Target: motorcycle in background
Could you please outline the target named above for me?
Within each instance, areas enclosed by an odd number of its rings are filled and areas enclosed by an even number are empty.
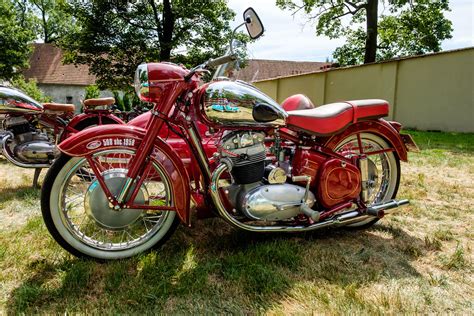
[[[291,96],[281,105],[248,83],[221,79],[199,86],[199,78],[207,69],[235,61],[232,45],[229,54],[206,62],[189,70],[168,62],[141,64],[135,73],[135,89],[139,98],[154,105],[150,112],[139,117],[144,128],[130,125],[110,125],[94,127],[72,135],[58,146],[61,153],[46,175],[41,196],[42,215],[49,232],[62,247],[76,256],[105,260],[127,258],[163,244],[172,234],[180,221],[191,226],[191,205],[200,212],[220,217],[232,226],[252,232],[301,232],[336,226],[363,228],[370,226],[400,206],[407,204],[409,200],[395,200],[401,176],[400,161],[407,161],[408,146],[415,144],[411,138],[400,134],[401,124],[382,119],[389,114],[389,103],[378,99],[338,102],[314,108],[308,98],[302,95]],[[255,11],[250,7],[244,13],[244,23],[251,38],[255,39],[263,34],[264,29]],[[210,146],[203,134],[202,126],[218,130]],[[170,142],[163,131],[168,131],[182,140],[178,144]]]
[[[71,135],[89,127],[106,124],[125,124],[122,120],[113,115],[110,106],[116,101],[112,98],[90,99],[83,102],[85,112],[78,115],[74,115],[75,108],[73,104],[46,103],[42,104],[31,98],[19,90],[10,87],[0,86],[0,153],[11,163],[19,167],[35,169],[33,186],[37,188],[40,173],[42,168],[48,168],[59,153],[56,145]]]

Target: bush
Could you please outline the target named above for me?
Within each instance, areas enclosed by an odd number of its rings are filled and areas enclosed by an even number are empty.
[[[116,101],[116,104],[119,110],[124,111],[131,111],[137,106],[141,106],[142,104],[134,92],[113,91],[113,94]]]
[[[84,97],[85,101],[87,99],[99,98],[100,96],[100,90],[97,85],[90,85],[85,88],[85,93]]]
[[[52,98],[50,96],[46,96],[38,87],[35,79],[30,79],[27,81],[22,75],[11,81],[11,85],[16,88],[23,91],[25,94],[39,102],[51,102]]]

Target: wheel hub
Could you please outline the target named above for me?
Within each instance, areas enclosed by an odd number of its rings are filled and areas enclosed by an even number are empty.
[[[108,200],[97,179],[95,179],[88,188],[85,195],[84,203],[84,207],[88,216],[98,224],[99,226],[109,230],[121,230],[136,222],[143,214],[143,210],[131,209],[123,209],[115,210],[113,206]],[[117,196],[125,183],[126,179],[127,170],[123,169],[112,169],[103,173],[104,180],[108,188],[112,195]],[[146,204],[148,199],[148,195],[145,188],[142,186],[135,199],[134,203],[139,204]],[[130,191],[129,198],[135,187],[136,186],[132,185]]]

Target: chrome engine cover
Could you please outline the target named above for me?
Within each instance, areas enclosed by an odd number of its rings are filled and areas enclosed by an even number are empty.
[[[55,145],[48,141],[37,140],[29,142],[22,143],[14,148],[14,152],[16,157],[23,162],[30,163],[48,163],[55,154]]]
[[[304,198],[306,189],[296,185],[284,183],[286,184],[274,184],[257,186],[247,192],[241,202],[239,208],[245,216],[255,220],[276,221],[288,219],[296,216],[302,212],[300,206]],[[311,208],[315,202],[315,198],[313,193],[309,192],[305,203]]]

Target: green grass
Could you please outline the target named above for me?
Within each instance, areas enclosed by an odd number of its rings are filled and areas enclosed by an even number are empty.
[[[446,151],[457,153],[474,153],[474,133],[461,133],[431,132],[426,132],[411,130],[404,130],[403,133],[407,133],[413,136],[415,141],[421,150],[436,150],[441,152]]]
[[[471,314],[474,307],[472,252],[474,238],[472,225],[474,200],[472,135],[409,131],[423,150],[418,154],[410,154],[410,163],[402,165],[403,174],[399,198],[410,197],[412,203],[395,214],[388,216],[371,229],[364,231],[349,231],[342,229],[329,229],[306,234],[257,235],[233,229],[220,219],[198,221],[193,228],[180,227],[170,240],[161,249],[130,259],[107,263],[80,260],[63,251],[50,237],[40,217],[39,192],[29,188],[33,172],[12,167],[0,159],[0,216],[5,223],[0,231],[0,313],[10,314],[53,313],[136,313],[211,314],[215,313],[324,314],[363,314],[402,313]]]

